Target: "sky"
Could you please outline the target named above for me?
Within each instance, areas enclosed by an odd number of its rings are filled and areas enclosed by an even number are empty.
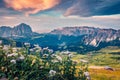
[[[33,31],[41,33],[50,31],[57,28],[67,27],[82,26],[86,26],[103,28],[107,28],[120,29],[120,0],[0,0],[0,26],[9,26],[13,27],[21,23],[25,23],[29,25],[30,25],[33,30]]]

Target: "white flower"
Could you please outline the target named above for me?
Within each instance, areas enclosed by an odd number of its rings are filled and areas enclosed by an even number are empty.
[[[71,58],[73,57],[73,54],[68,54],[68,57]]]
[[[13,54],[8,54],[7,57],[17,56],[19,54],[15,53],[11,53]]]
[[[53,53],[53,50],[52,49],[48,49],[49,52],[52,53]]]
[[[41,51],[42,50],[36,50],[37,53]]]
[[[24,45],[29,47],[30,45],[30,43],[24,43]]]
[[[24,60],[25,58],[23,55],[18,58],[20,60]]]
[[[84,72],[84,74],[86,77],[90,77],[90,76],[89,72]]]
[[[50,76],[55,76],[56,72],[57,71],[51,70],[49,72]]]
[[[52,60],[53,63],[58,63],[58,60]]]
[[[7,50],[6,51],[11,47],[8,45],[4,45],[3,48],[3,50]]]
[[[54,54],[52,54],[51,57],[54,58],[57,56]]]
[[[40,69],[43,69],[45,67],[41,66],[40,65]]]
[[[44,48],[42,49],[44,50],[48,50],[48,47]]]
[[[16,64],[16,59],[15,61],[14,59],[10,61],[11,63]]]
[[[41,48],[38,44],[38,46],[35,46],[35,50],[40,50],[41,52]]]
[[[0,44],[2,44],[2,40],[0,40]]]
[[[87,79],[87,80],[91,80],[89,72],[84,72],[84,74]]]
[[[35,47],[39,47],[39,45],[38,44],[34,44]]]
[[[46,58],[50,55],[47,54],[43,54],[43,57]]]
[[[90,76],[85,78],[87,78],[87,80],[91,80]]]
[[[60,53],[66,55],[72,54],[68,51],[65,51],[63,52]]]
[[[30,49],[29,48],[30,52],[34,52],[34,49]]]
[[[17,52],[17,48],[12,48],[13,53],[14,52]]]
[[[43,55],[44,54],[49,53],[49,51],[48,47],[44,48],[42,50]]]
[[[62,58],[60,56],[56,56],[57,60],[61,62],[62,62]]]
[[[4,47],[0,45],[0,48]]]

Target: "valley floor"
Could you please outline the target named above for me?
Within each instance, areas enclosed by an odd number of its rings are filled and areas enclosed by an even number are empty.
[[[79,63],[80,58],[81,59],[88,61],[89,66],[88,69],[90,73],[91,79],[92,80],[120,80],[120,47],[113,47],[109,46],[111,47],[104,48],[98,51],[88,52],[90,53],[86,55],[76,54],[73,58],[73,60],[77,60]],[[107,70],[106,71],[105,66],[109,66],[109,67],[113,68],[113,72],[112,70]]]
[[[116,71],[104,70],[106,69],[101,69],[101,67],[98,68],[97,66],[96,68],[98,69],[95,69],[95,66],[94,68],[92,68],[89,70],[91,77],[92,80],[120,80],[120,68],[115,70]]]

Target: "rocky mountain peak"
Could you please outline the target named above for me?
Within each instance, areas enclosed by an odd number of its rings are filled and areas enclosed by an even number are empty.
[[[56,34],[63,35],[67,35],[72,36],[70,35],[75,36],[76,36],[88,34],[92,34],[94,31],[98,31],[99,29],[100,28],[89,27],[85,26],[82,26],[78,27],[64,27],[61,29],[55,29],[49,33],[52,34]]]
[[[30,26],[24,23],[22,23],[12,28],[11,27],[3,26],[0,27],[0,36],[3,37],[31,37],[32,33],[33,34],[32,30]]]
[[[27,36],[32,35],[32,30],[30,26],[24,23],[22,23],[18,25],[13,28],[12,34],[15,36]]]
[[[81,35],[85,37],[83,37],[83,41],[86,45],[90,45],[95,46],[97,47],[101,42],[108,42],[114,40],[118,38],[120,38],[120,30],[110,29],[104,29],[91,27],[85,26],[81,26],[79,27],[64,27],[61,29],[56,29],[50,32],[50,34],[58,35],[73,36],[81,36]]]
[[[25,30],[23,29],[28,29],[32,31],[30,26],[24,23],[22,23],[18,25],[14,27],[14,28],[18,27],[17,28],[21,29]]]
[[[11,36],[11,30],[13,29],[7,26],[1,26],[0,29],[0,36],[4,37]]]

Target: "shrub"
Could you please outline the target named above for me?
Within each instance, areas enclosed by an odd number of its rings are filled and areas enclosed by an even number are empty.
[[[85,71],[87,71],[87,67],[85,63],[81,63],[81,67],[79,68],[77,68],[77,62],[73,61],[69,55],[64,57],[64,60],[62,57],[55,54],[53,54],[53,51],[47,48],[41,49],[40,53],[39,51],[36,52],[35,50],[34,54],[28,54],[28,48],[29,50],[28,46],[26,49],[27,51],[22,51],[26,48],[22,48],[15,53],[12,53],[11,49],[12,47],[7,51],[4,51],[1,47],[0,52],[0,78],[4,77],[10,80],[86,80],[86,76],[84,74]]]

